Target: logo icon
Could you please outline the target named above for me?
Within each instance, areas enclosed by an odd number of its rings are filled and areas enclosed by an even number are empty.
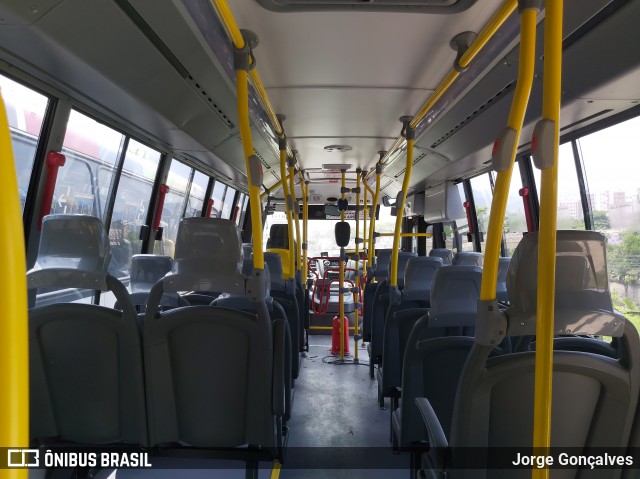
[[[7,456],[7,464],[9,468],[35,467],[39,467],[39,459],[40,451],[37,449],[8,449]]]

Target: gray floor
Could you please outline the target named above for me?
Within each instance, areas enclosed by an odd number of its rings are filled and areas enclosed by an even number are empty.
[[[336,358],[330,355],[331,336],[311,336],[309,340],[310,350],[302,360],[300,376],[296,383],[292,417],[289,423],[288,448],[280,475],[280,479],[309,478],[409,478],[409,455],[393,455],[389,439],[389,410],[380,410],[377,405],[377,381],[369,379],[367,351],[359,349],[360,364],[331,364]],[[312,464],[313,469],[304,469],[307,464]],[[346,359],[351,362],[352,356]]]

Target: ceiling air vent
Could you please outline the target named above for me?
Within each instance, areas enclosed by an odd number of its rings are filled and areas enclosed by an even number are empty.
[[[415,165],[421,160],[427,156],[427,153],[423,153],[419,155],[414,159],[413,165]],[[406,167],[405,167],[395,175],[394,174],[394,178],[398,178],[404,174],[406,170]]]
[[[460,12],[467,9],[477,1],[475,0],[257,0],[260,5],[269,10],[277,12],[324,11],[359,11],[390,12],[442,14],[451,14]]]
[[[431,148],[435,148],[452,136],[478,116],[483,112],[497,100],[515,87],[515,82],[511,82],[496,93],[465,118],[432,144],[430,146]]]
[[[394,182],[393,180],[389,180],[385,185],[381,187],[381,191],[383,189],[385,189],[389,186]]]

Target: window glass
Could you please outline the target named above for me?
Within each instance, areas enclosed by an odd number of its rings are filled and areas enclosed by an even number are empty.
[[[481,235],[481,251],[485,250],[491,205],[493,194],[491,185],[490,172],[470,179],[470,182],[473,194],[478,225],[479,232]]]
[[[233,187],[227,187],[222,208],[222,212],[221,217],[227,219],[231,219],[233,214],[233,202],[236,191]]]
[[[391,215],[391,207],[386,207],[380,203],[378,219],[375,222],[375,231],[378,233],[394,233],[395,229],[396,217]],[[375,238],[375,249],[389,249],[393,247],[393,236],[382,236]],[[310,220],[308,224],[312,224]]]
[[[19,195],[23,211],[30,180],[38,141],[41,131],[44,117],[48,104],[48,98],[20,84],[0,75],[0,89],[5,105],[9,126],[17,176]]]
[[[638,180],[640,173],[640,118],[635,118],[584,137],[578,140],[586,175],[593,219],[593,228],[607,236],[607,256],[610,285],[614,306],[640,327],[640,190]]]
[[[184,217],[199,217],[202,215],[202,211],[204,200],[204,195],[205,195],[209,180],[208,176],[196,170],[194,174],[188,202]]]
[[[216,218],[222,217],[221,214],[224,201],[224,196],[226,185],[220,182],[216,181],[213,190],[212,194],[211,199],[213,199],[213,206],[211,210],[211,217]]]
[[[504,225],[504,234],[506,250],[505,252],[508,257],[512,256],[516,247],[521,240],[524,232],[527,232],[527,227],[523,200],[519,193],[522,186],[521,178],[517,162],[513,169],[510,186],[508,194]]]
[[[246,196],[244,193],[240,193],[238,202],[239,210],[237,215],[236,216],[236,224],[240,226],[242,225],[242,221],[244,216],[245,208],[245,200]]]
[[[559,147],[558,170],[558,186],[557,229],[585,229],[584,218],[576,170],[574,157],[571,143],[565,143]]]
[[[186,191],[192,172],[192,168],[182,163],[175,159],[172,159],[166,183],[170,190],[166,195],[161,217],[160,225],[163,229],[162,237],[162,241],[155,240],[153,247],[154,254],[159,254],[173,256],[179,223],[182,218],[186,195]]]
[[[66,157],[66,164],[59,169],[53,198],[52,213],[81,214],[90,214],[100,217],[104,222],[109,194],[116,168],[116,164],[124,139],[124,135],[72,109],[68,122],[62,150]]]
[[[112,275],[122,278],[129,276],[130,261],[133,254],[141,253],[140,227],[146,222],[151,194],[161,154],[157,151],[132,139],[128,145],[115,202],[109,234],[112,253],[112,258],[109,270]]]

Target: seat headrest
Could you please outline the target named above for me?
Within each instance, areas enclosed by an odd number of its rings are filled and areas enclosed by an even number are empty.
[[[28,288],[69,288],[92,289],[105,291],[109,289],[106,281],[111,255],[109,239],[101,220],[94,216],[82,215],[47,215],[43,220],[38,255],[34,267],[27,273]]]
[[[453,260],[453,255],[452,251],[446,248],[437,248],[433,249],[429,252],[429,256],[434,256],[439,257],[443,259],[443,265],[451,265]]]
[[[434,275],[437,269],[441,267],[443,263],[441,258],[437,257],[413,257],[408,260],[404,275],[404,288],[402,292],[402,300],[411,301],[420,300],[429,301]]]
[[[245,279],[241,271],[243,258],[240,235],[234,221],[225,219],[192,217],[183,219],[179,226],[176,244],[174,262],[171,275],[165,277],[165,291],[183,291],[187,290],[215,292],[244,293]]]
[[[269,249],[289,249],[289,245],[288,224],[272,224],[270,228],[269,239],[268,237],[266,248]]]
[[[138,254],[132,256],[130,274],[130,284],[132,293],[140,293],[138,292],[148,293],[156,282],[169,273],[172,267],[172,258],[167,256],[148,254]]]
[[[385,280],[389,275],[389,265],[391,257],[391,249],[381,249],[377,251],[375,271],[375,277],[377,281]]]
[[[613,309],[609,288],[606,258],[605,238],[602,234],[592,231],[568,230],[556,232],[555,329],[558,334],[622,336],[624,322]],[[506,280],[511,306],[507,311],[507,317],[514,318],[530,327],[534,327],[537,304],[538,252],[538,232],[526,234],[516,249],[509,267]],[[510,334],[513,328],[510,320],[509,324]],[[522,318],[531,318],[527,322]]]
[[[277,291],[285,291],[285,282],[283,278],[283,271],[281,257],[278,253],[270,252],[265,252],[264,255],[265,265],[268,269],[270,273],[270,285],[272,290]]]
[[[477,312],[477,304],[480,294],[482,275],[482,268],[477,266],[459,265],[446,265],[439,268],[435,274],[431,291],[431,311],[430,318],[436,318],[437,322],[436,326],[474,326]]]
[[[398,287],[403,289],[404,285],[404,276],[406,269],[407,264],[410,259],[417,257],[417,253],[411,252],[399,252],[398,259]]]
[[[459,252],[454,255],[452,263],[454,265],[467,265],[478,266],[482,267],[484,259],[482,253],[476,252]]]

